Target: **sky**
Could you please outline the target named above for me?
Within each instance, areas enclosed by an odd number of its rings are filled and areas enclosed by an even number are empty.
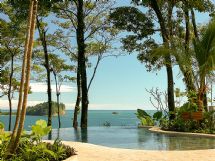
[[[158,87],[160,91],[165,91],[167,87],[166,71],[164,67],[160,71],[154,72],[147,72],[144,64],[141,64],[137,59],[137,54],[133,53],[125,56],[117,57],[119,58],[111,57],[105,58],[101,63],[99,67],[89,92],[89,110],[136,110],[137,108],[146,109],[144,110],[154,109],[150,102],[150,95],[145,90]],[[33,93],[29,95],[28,104],[30,106],[34,105],[41,102],[47,101],[47,87],[45,82],[33,82],[32,80],[31,85],[32,91]],[[76,84],[72,83],[64,83],[61,89],[61,93],[60,100],[66,105],[66,109],[69,110],[74,108],[74,104],[76,100]],[[174,78],[175,88],[179,88],[183,91],[185,89],[184,85],[182,81],[182,77],[179,71],[177,65],[173,67],[174,74]],[[209,17],[207,14],[203,14],[197,13],[197,23],[206,23],[209,21]],[[7,97],[0,98],[0,109],[8,109],[8,104]],[[118,6],[129,5],[130,0],[118,0],[117,3]],[[56,100],[55,94],[55,89],[54,82],[52,82],[52,91],[53,100]],[[16,108],[17,101],[18,97],[16,93],[13,103],[13,109],[17,109]],[[88,70],[88,77],[90,77],[92,73],[92,68]],[[160,39],[157,34],[156,39],[158,40]]]

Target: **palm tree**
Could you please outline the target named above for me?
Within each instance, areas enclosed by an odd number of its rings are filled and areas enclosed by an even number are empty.
[[[194,44],[195,57],[198,65],[199,71],[198,70],[199,75],[198,100],[199,109],[201,112],[203,108],[204,94],[205,94],[207,90],[206,81],[205,81],[207,76],[209,76],[211,72],[215,69],[215,20],[212,20],[208,25],[206,29],[202,35],[199,39],[195,39],[193,44]]]

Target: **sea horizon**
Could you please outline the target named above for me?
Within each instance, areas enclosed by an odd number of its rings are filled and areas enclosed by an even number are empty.
[[[135,116],[136,110],[89,110],[88,113],[88,125],[89,127],[102,126],[106,126],[104,125],[109,122],[110,126],[137,126],[139,122],[139,121],[136,115]],[[60,116],[62,128],[72,128],[73,116],[73,111],[75,110],[66,110],[65,114]],[[40,119],[48,121],[47,120],[47,115],[42,116],[38,116],[26,115],[25,126],[25,130],[30,130],[32,125],[34,125],[36,121]],[[0,115],[0,121],[4,123],[6,131],[8,128],[9,115]],[[58,128],[58,117],[53,115],[52,120],[52,128],[54,129]],[[12,115],[12,128],[13,126],[15,121],[16,115]],[[145,110],[151,115],[156,111],[154,110]],[[78,121],[80,126],[80,118],[81,114],[78,115]],[[113,113],[113,112],[117,112],[118,113]]]

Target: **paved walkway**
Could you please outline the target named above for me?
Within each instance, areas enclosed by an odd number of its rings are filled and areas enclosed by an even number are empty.
[[[63,142],[67,145],[74,147],[76,150],[78,155],[72,160],[70,161],[215,161],[215,149],[205,150],[201,150],[181,151],[156,151],[142,150],[120,149],[116,148],[112,148],[96,145],[86,143],[72,142]]]

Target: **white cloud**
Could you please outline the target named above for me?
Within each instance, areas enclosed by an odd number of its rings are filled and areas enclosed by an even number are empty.
[[[32,92],[34,93],[43,92],[41,93],[46,93],[47,91],[47,84],[45,83],[40,82],[38,83],[30,83],[31,89]],[[74,91],[76,90],[74,90],[75,88],[71,86],[67,85],[61,85],[61,93],[75,92]],[[51,84],[51,86],[52,92],[56,92],[56,89],[55,84]]]
[[[8,109],[9,105],[8,100],[2,100],[1,98],[0,103],[0,108],[3,109]],[[43,101],[28,101],[27,106],[33,106],[39,103],[45,102]],[[12,100],[12,108],[15,109],[17,108],[18,100]]]

